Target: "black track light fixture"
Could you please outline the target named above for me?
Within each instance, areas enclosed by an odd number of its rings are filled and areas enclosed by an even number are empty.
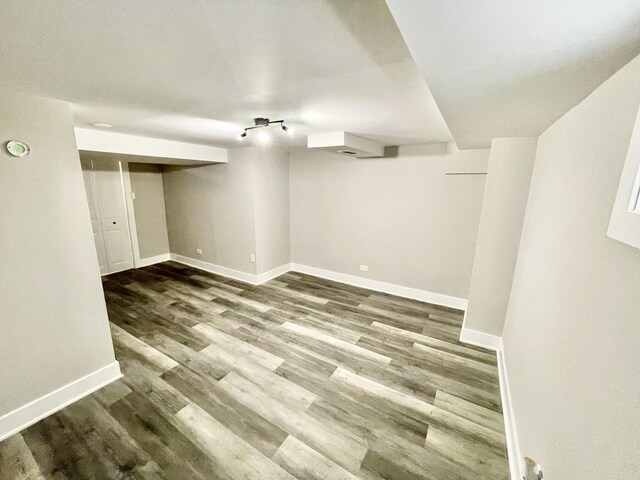
[[[237,136],[241,140],[246,137],[249,130],[268,127],[273,124],[280,124],[281,129],[285,132],[289,134],[293,134],[293,129],[284,125],[284,120],[271,121],[267,118],[259,117],[254,119],[254,125],[250,127],[246,127],[242,133]],[[264,141],[268,140],[270,138],[266,132],[260,132],[259,138]]]

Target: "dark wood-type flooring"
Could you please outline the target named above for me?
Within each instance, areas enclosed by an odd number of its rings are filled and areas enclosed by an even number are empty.
[[[253,286],[169,262],[105,277],[103,282],[117,358],[125,377],[0,443],[0,479],[323,479],[360,479],[501,480],[509,478],[495,354],[458,342],[462,312],[290,272],[260,286]]]

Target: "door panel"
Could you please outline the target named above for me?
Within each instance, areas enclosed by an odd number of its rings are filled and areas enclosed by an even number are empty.
[[[111,273],[127,269],[133,268],[133,260],[122,178],[119,161],[93,159],[89,161],[91,167],[89,183],[85,178],[85,186],[91,184],[91,189],[87,193],[90,206],[93,226],[95,217],[94,236],[96,240],[99,261],[101,265],[101,273]],[[98,243],[103,245],[103,256],[101,260]],[[83,161],[83,170],[87,163]],[[106,268],[102,269],[103,261]]]
[[[91,160],[87,159],[82,159],[81,161],[85,188],[89,209],[95,246],[101,275],[109,273],[106,252],[106,248],[103,235],[101,223],[98,210],[97,201],[95,195],[95,180],[91,164]]]

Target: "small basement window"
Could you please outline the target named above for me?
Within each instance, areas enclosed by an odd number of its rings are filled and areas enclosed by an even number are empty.
[[[639,167],[636,174],[635,181],[633,187],[628,210],[634,213],[640,214],[640,169]]]
[[[631,137],[630,142],[617,193],[609,225],[607,236],[640,249],[640,109],[639,107]]]

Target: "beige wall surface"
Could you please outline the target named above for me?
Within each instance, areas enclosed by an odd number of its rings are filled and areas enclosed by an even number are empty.
[[[229,150],[229,164],[192,167],[169,166],[164,168],[163,179],[168,234],[171,253],[177,254],[251,274],[256,274],[256,265],[250,262],[250,254],[255,252],[255,227],[253,207],[252,178],[253,160],[256,152],[249,148]],[[197,248],[202,248],[203,255],[195,253]]]
[[[470,156],[470,151],[447,154],[446,144],[400,146],[397,156],[387,158],[355,159],[332,153],[300,151],[290,153],[291,233],[291,260],[295,263],[457,297],[467,298],[485,181],[485,175],[444,175],[447,161],[455,160],[456,155]],[[488,149],[475,151],[479,162],[486,162]],[[360,271],[360,265],[368,265],[368,272]]]
[[[0,416],[114,362],[114,356],[80,163],[73,130],[71,114],[67,105],[61,102],[5,94],[0,96],[0,139],[2,143],[14,139],[25,141],[31,148],[31,155],[20,159],[8,155],[3,147],[0,153],[0,217],[3,223],[0,232],[0,248],[2,255],[0,272]]]
[[[539,139],[526,215],[503,339],[514,410],[522,453],[538,460],[544,468],[545,479],[597,479],[636,480],[640,471],[640,381],[640,251],[607,237],[606,233],[640,98],[640,61],[640,56],[626,66],[547,130]]]
[[[487,177],[469,294],[469,302],[465,317],[465,328],[501,337],[505,319],[519,247],[536,150],[537,138],[520,137],[494,139],[492,143]]]
[[[289,162],[287,153],[273,148],[254,149],[256,154],[253,158],[253,195],[256,236],[256,256],[257,274],[261,274],[290,262],[290,209],[289,186]]]
[[[128,163],[132,190],[135,194],[134,208],[136,227],[141,259],[169,253],[169,246],[164,198],[162,171],[159,165],[150,164]]]

